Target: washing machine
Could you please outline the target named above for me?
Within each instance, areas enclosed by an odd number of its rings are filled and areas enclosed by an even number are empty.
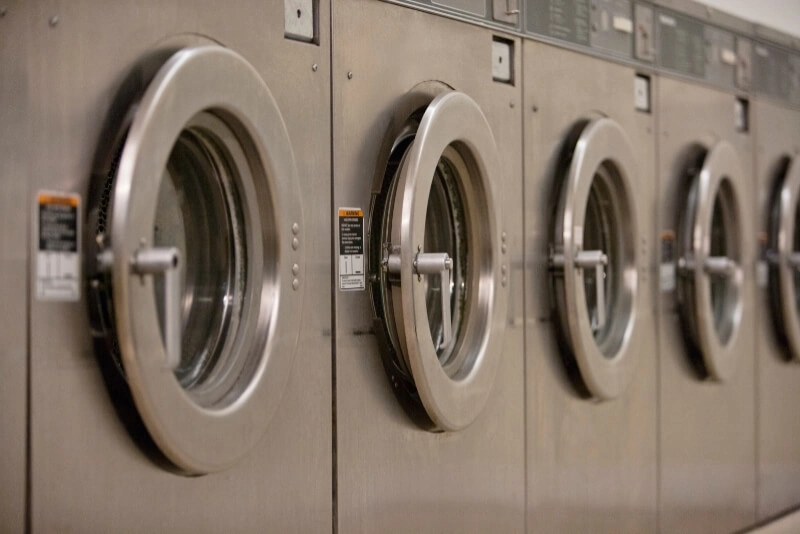
[[[653,299],[655,178],[655,122],[651,98],[654,83],[651,45],[643,46],[634,57],[634,17],[642,17],[631,2],[597,2],[592,11],[585,2],[528,2],[525,28],[535,39],[525,41],[523,51],[525,199],[527,514],[528,532],[649,532],[657,528],[656,359],[652,347],[655,331]]]
[[[28,79],[26,66],[18,59],[25,56],[28,45],[23,28],[20,22],[23,10],[22,2],[12,2],[0,8],[0,119],[0,125],[16,124],[16,128],[0,127],[0,149],[5,156],[0,161],[0,256],[0,293],[5,304],[0,325],[0,419],[0,470],[3,480],[0,484],[0,529],[12,532],[22,532],[25,528],[26,446],[27,391],[27,337],[28,305],[26,296],[27,262],[27,236],[24,231],[28,218],[27,212],[18,208],[27,198],[28,185],[25,179],[27,172],[26,116]]]
[[[27,104],[17,124],[3,123],[4,137],[18,135],[26,157],[27,199],[16,198],[28,222],[20,230],[29,238],[27,273],[29,322],[28,529],[32,531],[269,531],[324,532],[332,529],[332,465],[330,263],[327,210],[330,203],[329,2],[240,2],[229,6],[176,0],[157,4],[87,2],[30,2],[11,20],[29,46],[14,62],[27,72]]]
[[[659,393],[659,482],[660,530],[664,532],[731,532],[755,522],[756,463],[755,410],[755,334],[754,285],[755,266],[753,138],[749,122],[749,92],[752,73],[751,25],[695,3],[674,1],[657,8],[655,19],[659,67],[663,70],[656,100],[658,128],[658,206],[660,299],[658,323]]]
[[[757,28],[761,40],[755,44],[753,56],[757,97],[753,103],[753,120],[756,139],[757,229],[759,240],[759,262],[757,272],[757,372],[756,399],[758,471],[757,519],[765,519],[800,505],[800,426],[789,407],[800,400],[800,319],[797,309],[797,269],[796,264],[799,235],[796,230],[798,192],[800,188],[800,113],[797,109],[800,105],[800,56],[792,47],[793,39],[764,28]]]
[[[524,451],[521,233],[522,227],[520,41],[506,34],[407,6],[367,0],[339,0],[333,15],[333,200],[336,435],[335,444],[337,523],[339,532],[522,532],[524,528]]]

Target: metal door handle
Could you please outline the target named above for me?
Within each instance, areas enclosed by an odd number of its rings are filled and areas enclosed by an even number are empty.
[[[574,260],[575,267],[582,270],[591,269],[595,269],[596,285],[596,302],[597,306],[596,323],[596,329],[602,329],[606,321],[604,271],[605,267],[608,263],[608,256],[601,250],[593,250],[589,251],[580,251],[576,253]],[[552,254],[551,265],[562,269],[564,265],[564,255],[560,253]]]
[[[442,339],[439,349],[446,348],[452,342],[451,293],[450,284],[453,262],[447,253],[428,253],[418,252],[414,259],[412,267],[413,273],[419,276],[439,276],[442,312]],[[388,245],[385,249],[387,253],[383,260],[383,270],[393,274],[399,274],[401,269],[400,253],[399,248]]]
[[[175,369],[179,365],[181,358],[181,292],[180,285],[182,266],[180,251],[175,247],[162,247],[158,248],[141,249],[136,252],[131,262],[131,270],[139,276],[163,274],[165,290],[163,296],[164,314],[164,323],[162,329],[168,368]],[[104,272],[109,271],[113,264],[113,254],[109,249],[99,254],[97,258],[99,269]]]
[[[738,267],[737,263],[733,260],[725,256],[714,256],[706,258],[703,266],[706,273],[713,275],[724,276],[728,277],[734,275]]]

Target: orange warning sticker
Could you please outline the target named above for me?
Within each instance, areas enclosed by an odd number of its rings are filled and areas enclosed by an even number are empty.
[[[339,217],[363,217],[363,213],[361,209],[353,208],[340,208],[338,213]]]

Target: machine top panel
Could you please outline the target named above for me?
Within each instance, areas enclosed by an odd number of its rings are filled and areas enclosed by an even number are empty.
[[[783,105],[800,108],[800,39],[750,22],[691,0],[385,0],[514,34],[518,34],[614,61],[637,65],[646,70],[653,70],[739,94],[752,92]]]

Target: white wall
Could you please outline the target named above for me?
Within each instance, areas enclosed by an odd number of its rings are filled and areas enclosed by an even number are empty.
[[[800,37],[800,0],[699,0],[703,3],[718,9],[748,20],[771,27],[786,33]]]

